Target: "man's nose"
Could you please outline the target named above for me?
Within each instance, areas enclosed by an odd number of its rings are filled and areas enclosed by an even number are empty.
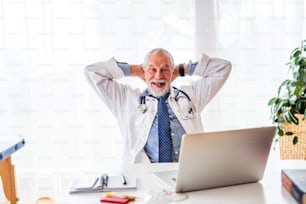
[[[157,70],[155,74],[155,78],[157,79],[161,79],[162,77],[162,71],[161,70]]]

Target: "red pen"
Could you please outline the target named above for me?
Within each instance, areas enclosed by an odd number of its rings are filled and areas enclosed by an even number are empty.
[[[100,202],[116,203],[121,204],[127,204],[129,201],[129,199],[127,198],[111,197],[105,197],[101,198]]]

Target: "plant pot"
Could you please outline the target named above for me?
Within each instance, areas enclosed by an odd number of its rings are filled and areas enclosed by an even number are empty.
[[[292,124],[286,123],[281,124],[281,128],[282,128],[284,132],[293,132],[292,136],[288,136],[284,135],[279,137],[280,151],[280,158],[283,160],[306,160],[306,120],[302,114],[298,114],[295,116],[299,119],[299,123],[298,125],[291,123]],[[297,144],[293,144],[293,136],[298,136],[298,140]]]

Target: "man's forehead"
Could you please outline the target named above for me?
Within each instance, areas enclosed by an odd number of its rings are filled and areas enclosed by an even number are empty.
[[[167,66],[169,67],[171,63],[169,57],[167,55],[158,53],[154,53],[152,54],[151,54],[148,60],[148,64],[149,66],[153,65],[157,65],[158,63],[158,65]]]
[[[152,63],[148,64],[148,67],[151,68],[158,68],[156,67],[164,68],[168,68],[171,66],[168,64],[157,64],[153,63],[151,64]]]

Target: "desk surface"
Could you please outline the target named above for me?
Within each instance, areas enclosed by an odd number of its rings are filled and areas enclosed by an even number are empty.
[[[306,168],[306,161],[291,161],[279,160],[279,155],[272,150],[263,179],[257,183],[246,184],[200,191],[191,192],[187,193],[188,198],[181,202],[171,202],[174,203],[188,204],[201,203],[228,203],[244,203],[248,204],[257,203],[279,204],[296,203],[289,193],[282,187],[280,175],[282,168]],[[33,204],[38,198],[47,196],[53,198],[57,204],[71,204],[98,203],[100,198],[105,194],[103,193],[79,194],[70,195],[68,192],[72,181],[80,172],[74,174],[75,170],[64,169],[56,170],[41,169],[39,170],[31,170],[28,172],[24,171],[17,174],[17,192],[20,199],[19,204]],[[132,203],[164,203],[160,200],[154,200],[163,198],[163,190],[166,188],[153,176],[153,172],[165,170],[172,170],[177,168],[177,164],[137,164],[127,167],[124,172],[127,174],[132,174],[137,176],[137,183],[138,189],[133,191],[126,191],[125,193],[137,196],[137,201]],[[84,169],[83,173],[95,175],[100,174],[102,170]],[[151,197],[154,201],[148,202]]]
[[[5,159],[18,150],[22,147],[24,146],[25,142],[23,138],[19,136],[1,136],[0,139],[0,161],[4,160]]]

